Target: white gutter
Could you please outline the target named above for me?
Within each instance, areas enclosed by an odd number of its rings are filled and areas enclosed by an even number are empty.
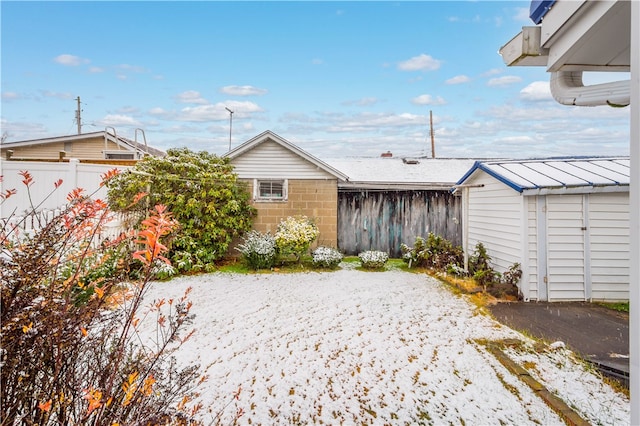
[[[619,81],[585,86],[582,79],[583,71],[558,71],[551,74],[550,86],[552,95],[557,102],[563,105],[588,106],[598,106],[607,105],[615,107],[624,107],[630,105],[630,80]]]

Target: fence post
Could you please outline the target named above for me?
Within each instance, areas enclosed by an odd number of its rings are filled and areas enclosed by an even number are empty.
[[[69,161],[69,168],[68,172],[69,174],[69,178],[70,190],[74,189],[78,187],[78,165],[80,162],[78,159],[72,158]]]

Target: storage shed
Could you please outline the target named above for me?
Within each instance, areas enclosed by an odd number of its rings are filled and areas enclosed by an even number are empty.
[[[463,214],[463,244],[466,256],[472,254],[478,242],[483,243],[497,271],[504,272],[515,263],[520,263],[523,273],[519,288],[524,300],[551,301],[621,301],[629,299],[629,230],[629,187],[630,157],[599,158],[562,158],[496,161],[478,161],[458,182],[456,193],[462,196]]]
[[[271,131],[265,131],[228,152],[225,156],[229,158],[240,181],[245,182],[252,196],[252,204],[257,210],[257,216],[254,222],[254,229],[261,232],[269,232],[274,234],[280,221],[289,216],[304,215],[314,220],[320,232],[317,244],[333,247],[337,247],[337,189],[338,181],[346,180],[347,176]]]
[[[327,162],[350,177],[338,182],[338,246],[345,254],[354,255],[366,250],[381,250],[398,259],[401,255],[401,244],[413,245],[417,237],[426,237],[430,232],[452,241],[456,245],[461,245],[461,199],[452,195],[451,190],[459,178],[474,164],[474,160],[464,159],[394,157],[389,151],[376,158],[352,157],[328,159]]]

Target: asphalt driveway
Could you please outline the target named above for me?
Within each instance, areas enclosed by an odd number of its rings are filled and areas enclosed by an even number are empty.
[[[504,302],[490,307],[491,312],[497,320],[510,327],[521,331],[525,331],[531,335],[551,342],[562,341],[572,350],[588,360],[601,365],[629,373],[629,314],[614,311],[593,303],[581,302]]]

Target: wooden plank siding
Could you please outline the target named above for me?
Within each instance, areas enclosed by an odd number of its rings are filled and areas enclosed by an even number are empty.
[[[378,250],[386,252],[392,257],[397,258],[401,257],[400,245],[403,243],[412,246],[417,236],[426,237],[430,231],[449,240],[455,245],[461,245],[461,200],[447,191],[412,190],[400,191],[373,191],[362,190],[358,191],[340,191],[338,195],[338,248],[347,255],[354,255],[367,250]]]

